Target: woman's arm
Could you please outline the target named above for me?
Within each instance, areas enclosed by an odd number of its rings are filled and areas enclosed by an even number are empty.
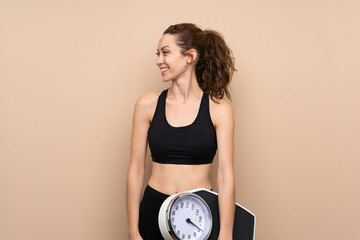
[[[135,105],[132,127],[131,146],[131,157],[128,171],[127,182],[127,205],[128,227],[129,239],[142,239],[139,233],[138,225],[139,221],[139,207],[141,199],[145,172],[145,162],[147,143],[147,132],[150,124],[149,111],[149,105],[151,105],[151,101],[148,95],[144,95],[138,99]]]
[[[221,100],[219,104],[214,108],[216,121],[215,122],[217,136],[218,150],[218,173],[217,180],[219,195],[220,232],[218,240],[227,240],[232,239],[235,208],[235,191],[234,168],[233,161],[234,163],[234,119],[232,107],[228,102]]]

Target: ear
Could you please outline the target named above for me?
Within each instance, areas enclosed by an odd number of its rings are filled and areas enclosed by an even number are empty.
[[[193,63],[197,61],[198,54],[196,50],[195,49],[191,49],[187,51],[186,55],[187,59],[186,57],[186,62],[189,64]]]

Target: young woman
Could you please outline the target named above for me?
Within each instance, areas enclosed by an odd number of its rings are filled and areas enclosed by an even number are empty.
[[[202,30],[193,24],[184,23],[170,26],[164,33],[159,42],[157,50],[158,59],[156,63],[162,76],[163,82],[171,82],[171,86],[167,89],[160,93],[149,93],[142,96],[136,102],[134,112],[131,145],[131,158],[128,171],[127,194],[128,232],[130,240],[137,239],[154,240],[163,239],[158,224],[158,214],[161,204],[169,195],[197,188],[212,189],[209,177],[214,156],[217,150],[218,162],[218,176],[217,181],[219,197],[220,225],[219,239],[228,240],[232,238],[235,202],[233,161],[234,135],[234,123],[232,107],[227,101],[223,100],[224,95],[230,98],[228,85],[234,71],[234,59],[222,36],[218,32],[211,30]],[[153,162],[151,175],[147,186],[142,197],[142,193],[145,171],[145,156],[148,143],[150,148]]]

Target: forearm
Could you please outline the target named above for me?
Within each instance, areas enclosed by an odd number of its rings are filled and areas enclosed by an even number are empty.
[[[234,176],[226,176],[218,181],[219,195],[219,206],[220,224],[220,228],[219,239],[232,239],[233,228],[235,209],[235,197]]]
[[[128,232],[129,236],[138,234],[139,212],[139,207],[141,199],[143,185],[144,177],[144,169],[137,169],[130,166],[129,169],[128,173],[127,186],[127,205],[128,227]]]

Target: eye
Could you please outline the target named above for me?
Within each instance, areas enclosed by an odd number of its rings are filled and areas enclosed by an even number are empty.
[[[165,56],[170,52],[165,51],[163,51],[163,55]]]
[[[161,54],[158,52],[154,53],[158,56]]]

